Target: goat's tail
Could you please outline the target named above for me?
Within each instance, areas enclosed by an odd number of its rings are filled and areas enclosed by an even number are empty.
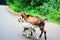
[[[43,20],[48,22],[48,19],[46,18]]]

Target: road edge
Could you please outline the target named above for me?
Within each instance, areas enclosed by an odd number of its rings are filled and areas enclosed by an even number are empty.
[[[13,10],[8,6],[8,11],[15,16],[21,16],[21,14],[17,12],[16,12]]]

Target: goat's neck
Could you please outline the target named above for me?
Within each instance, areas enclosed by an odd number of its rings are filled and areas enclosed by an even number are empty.
[[[25,20],[29,17],[26,16],[24,16],[24,20]]]

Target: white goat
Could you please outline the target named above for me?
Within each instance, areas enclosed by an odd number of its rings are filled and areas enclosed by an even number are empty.
[[[39,38],[36,33],[35,27],[37,26],[35,25],[31,25],[33,24],[26,22],[21,16],[18,20],[21,24],[24,29],[23,28],[23,33],[24,31],[23,35],[25,35],[27,37],[31,36],[31,34],[34,34],[38,40],[38,38]],[[27,29],[25,32],[24,30],[26,27]]]

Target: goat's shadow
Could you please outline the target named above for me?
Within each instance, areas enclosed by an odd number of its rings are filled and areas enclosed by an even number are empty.
[[[24,38],[31,40],[43,40],[43,38],[36,39],[36,37],[34,36],[33,36],[26,38],[26,37]]]
[[[31,40],[44,40],[44,37],[42,37],[38,39],[35,39],[37,38],[33,35],[27,38],[21,34],[22,35],[18,34],[20,36],[17,38],[21,39],[24,38],[22,39]]]

